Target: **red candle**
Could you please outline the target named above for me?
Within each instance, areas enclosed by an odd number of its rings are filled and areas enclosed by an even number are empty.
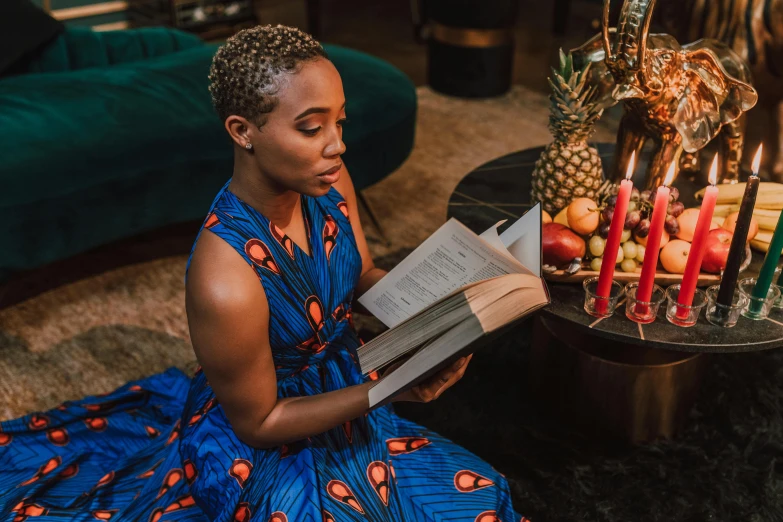
[[[718,194],[718,190],[715,185],[717,180],[718,158],[716,153],[710,172],[709,178],[710,186],[706,188],[685,269],[678,297],[678,304],[683,306],[678,308],[676,313],[678,318],[686,319],[689,311],[684,307],[691,306],[706,247],[706,241],[710,228],[713,214]]]
[[[596,293],[599,297],[609,298],[613,280],[613,276],[628,208],[633,187],[631,179],[634,170],[635,152],[633,152],[627,167],[626,179],[621,182],[617,196],[614,212],[604,250]],[[596,312],[605,313],[607,304],[606,300],[596,300]]]
[[[672,162],[663,184],[657,188],[647,243],[639,282],[636,293],[637,301],[649,302],[651,297],[656,273],[661,239],[669,203],[670,193],[668,186],[673,180],[675,172],[675,162]],[[637,304],[637,313],[643,315],[646,305]]]

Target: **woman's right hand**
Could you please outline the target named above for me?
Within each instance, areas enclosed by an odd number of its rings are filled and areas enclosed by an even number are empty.
[[[449,367],[443,369],[412,388],[400,394],[393,399],[393,402],[407,401],[410,402],[421,402],[425,403],[437,399],[446,390],[452,386],[461,379],[465,372],[472,355],[472,354],[457,360]]]

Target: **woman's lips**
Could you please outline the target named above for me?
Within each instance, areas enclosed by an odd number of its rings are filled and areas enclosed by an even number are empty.
[[[324,182],[330,183],[334,183],[338,181],[340,176],[340,170],[342,167],[342,163],[318,175]]]

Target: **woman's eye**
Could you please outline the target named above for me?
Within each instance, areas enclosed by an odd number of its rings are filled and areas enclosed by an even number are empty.
[[[343,118],[339,120],[338,119],[337,124],[341,126],[348,122],[349,120],[347,118]]]
[[[304,133],[306,135],[311,136],[315,136],[317,133],[321,128],[320,126],[313,129],[300,129],[300,132]]]

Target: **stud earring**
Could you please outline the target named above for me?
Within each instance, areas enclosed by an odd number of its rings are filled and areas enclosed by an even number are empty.
[[[249,142],[245,144],[245,148],[248,150],[251,150],[253,147],[251,143]]]

